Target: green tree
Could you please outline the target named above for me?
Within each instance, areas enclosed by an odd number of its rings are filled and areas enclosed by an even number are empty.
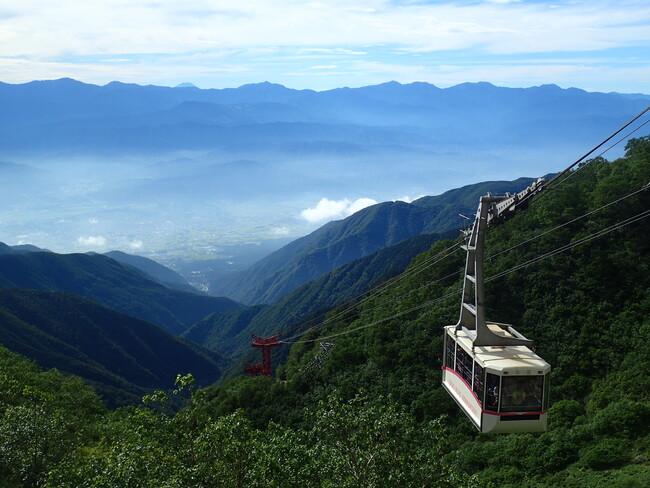
[[[98,442],[79,446],[50,472],[45,486],[49,488],[80,488],[84,487],[103,488],[181,488],[186,486],[184,482],[186,471],[181,461],[180,450],[181,445],[169,417],[144,407],[120,409],[106,416],[102,425],[100,438]]]
[[[318,458],[317,468],[323,486],[344,487],[454,486],[462,480],[463,486],[472,486],[476,480],[455,471],[442,461],[445,450],[444,433],[440,420],[419,426],[413,417],[386,399],[371,403],[359,396],[348,402],[344,402],[336,396],[331,396],[325,401],[321,401],[311,415],[316,419],[309,433],[313,446],[313,452]]]
[[[190,468],[190,476],[194,486],[226,487],[241,488],[248,486],[257,486],[253,483],[255,467],[261,453],[259,434],[241,412],[239,411],[208,423],[202,431],[196,436],[191,445],[191,458],[193,464]]]

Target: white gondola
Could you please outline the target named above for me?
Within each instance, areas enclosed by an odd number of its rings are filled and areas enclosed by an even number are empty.
[[[546,430],[547,422],[550,365],[525,346],[483,346],[473,347],[472,342],[473,338],[467,329],[456,330],[456,326],[446,326],[445,331],[445,356],[442,374],[442,384],[481,433],[539,432]],[[511,334],[496,324],[487,324],[495,333]]]
[[[484,312],[483,265],[483,245],[487,228],[505,219],[543,187],[539,180],[517,195],[496,196],[488,195],[481,198],[474,225],[466,233],[465,249],[467,254],[460,318],[458,324],[445,327],[442,375],[442,385],[481,433],[536,432],[545,431],[547,426],[550,365],[531,350],[532,342],[518,332],[510,325],[486,322]]]

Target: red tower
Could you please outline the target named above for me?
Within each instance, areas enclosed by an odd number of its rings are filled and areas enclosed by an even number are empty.
[[[282,342],[278,340],[279,334],[277,334],[268,338],[262,338],[252,334],[254,340],[251,345],[253,348],[262,348],[262,363],[256,364],[246,364],[244,368],[244,373],[248,373],[256,376],[261,375],[268,376],[272,376],[271,353],[271,347],[280,345]]]

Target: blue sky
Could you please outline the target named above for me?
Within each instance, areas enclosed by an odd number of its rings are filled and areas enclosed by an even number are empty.
[[[550,83],[589,90],[650,93],[650,3],[646,0],[600,0],[582,1],[470,0],[448,1],[404,0],[238,0],[26,0],[0,3],[0,81],[11,83],[69,77],[96,84],[118,81],[172,86],[189,81],[202,88],[223,88],[264,81],[279,83],[292,88],[327,89],[344,86],[356,87],[394,80],[404,83],[422,80],[443,87],[465,82],[487,81],[501,86],[524,87]]]

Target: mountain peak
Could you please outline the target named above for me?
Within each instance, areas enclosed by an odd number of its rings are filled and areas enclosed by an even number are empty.
[[[274,83],[267,81],[263,81],[265,82],[253,83],[245,84],[240,86],[239,89],[254,89],[275,90],[290,90],[290,89],[280,84]]]
[[[498,88],[493,84],[489,82],[481,81],[479,82],[466,82],[455,85],[448,89],[455,90],[462,90],[474,88],[489,89]]]
[[[35,80],[24,84],[24,85],[52,87],[59,87],[72,88],[88,86],[92,86],[92,85],[67,77],[51,80]]]

